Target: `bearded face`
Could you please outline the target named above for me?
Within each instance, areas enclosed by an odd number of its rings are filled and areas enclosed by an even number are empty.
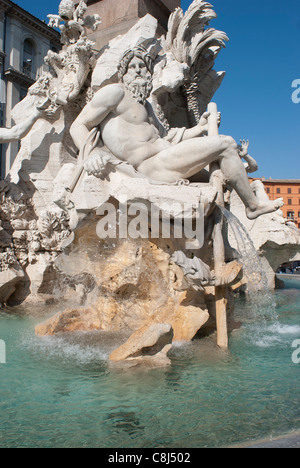
[[[137,57],[133,57],[133,59],[129,62],[126,73],[123,77],[123,82],[127,90],[131,93],[132,97],[140,103],[145,105],[147,99],[150,95],[152,88],[152,76],[147,67],[145,63],[141,58]]]

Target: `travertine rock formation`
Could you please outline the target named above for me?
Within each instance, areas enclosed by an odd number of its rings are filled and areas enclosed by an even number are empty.
[[[153,324],[149,326],[147,325],[143,327],[136,332],[122,345],[111,353],[110,360],[114,362],[127,361],[134,363],[141,363],[146,364],[155,360],[156,366],[160,364],[164,366],[172,363],[171,362],[167,355],[172,346],[173,334],[172,325],[165,323],[161,324]]]
[[[133,332],[144,326],[154,323],[170,323],[174,331],[174,340],[191,340],[209,317],[205,300],[205,293],[187,288],[182,270],[171,259],[174,248],[169,240],[165,241],[161,246],[147,240],[127,240],[111,242],[100,241],[96,235],[96,230],[89,224],[77,232],[69,252],[66,252],[57,259],[56,267],[59,268],[71,277],[85,274],[92,278],[93,287],[91,291],[85,291],[85,307],[67,309],[36,328],[36,334],[51,335],[59,332],[96,329],[110,331],[129,330]]]

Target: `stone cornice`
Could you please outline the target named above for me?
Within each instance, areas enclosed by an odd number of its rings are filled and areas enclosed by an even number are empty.
[[[52,41],[56,43],[60,44],[60,35],[57,31],[50,27],[45,23],[17,5],[13,2],[9,0],[0,0],[0,8],[5,11],[8,15],[10,17],[16,18],[23,23],[32,27],[46,36]]]
[[[23,86],[28,87],[32,85],[35,81],[33,79],[21,72],[20,72],[12,67],[8,67],[4,72],[5,77],[10,81],[17,83]]]

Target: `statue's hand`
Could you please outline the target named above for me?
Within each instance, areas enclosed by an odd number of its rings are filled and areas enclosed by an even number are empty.
[[[208,119],[210,115],[210,112],[206,112],[201,116],[198,126],[201,134],[209,132],[208,131]]]
[[[207,134],[208,132],[208,119],[210,116],[210,112],[205,112],[201,117],[197,127],[199,128],[199,131],[200,135],[203,134]],[[218,117],[217,124],[218,122],[218,127],[220,127],[221,121],[221,114],[222,113],[218,112]]]
[[[246,162],[245,164],[245,168],[248,173],[252,173],[257,171],[258,169],[258,165],[255,159],[248,154],[249,144],[249,140],[240,140],[241,144],[238,147],[239,154],[241,158],[243,158]]]
[[[101,152],[101,154],[95,154],[89,158],[88,158],[84,164],[84,168],[88,174],[88,175],[92,175],[96,177],[100,177],[102,174],[106,166],[110,160],[110,156],[104,152]]]
[[[38,101],[36,106],[37,110],[41,112],[41,113],[48,108],[51,102],[50,98],[48,96]]]
[[[249,140],[240,140],[241,144],[240,146],[239,144],[239,154],[241,158],[244,158],[248,153],[249,144]]]

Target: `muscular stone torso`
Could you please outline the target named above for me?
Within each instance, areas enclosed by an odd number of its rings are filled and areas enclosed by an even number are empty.
[[[160,137],[159,130],[154,124],[153,118],[151,116],[151,107],[149,103],[144,106],[133,99],[127,91],[125,96],[115,110],[113,110],[101,124],[101,131],[103,142],[114,155],[120,159],[128,162],[136,168],[145,160],[157,154],[171,145]]]

